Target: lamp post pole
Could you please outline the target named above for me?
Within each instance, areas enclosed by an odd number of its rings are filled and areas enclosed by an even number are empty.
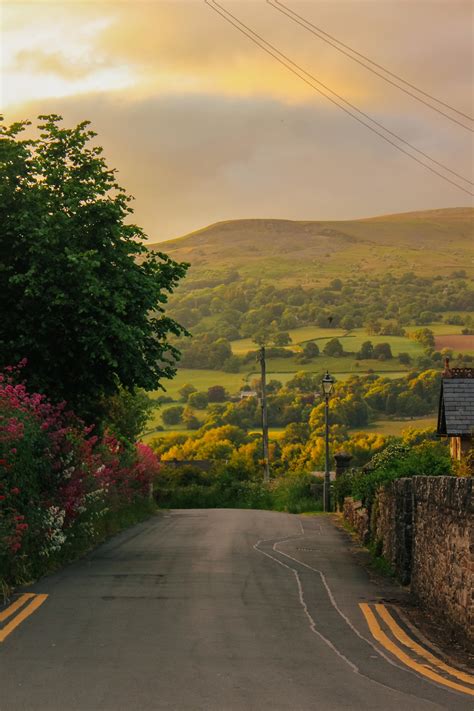
[[[324,507],[324,511],[327,512],[330,510],[330,474],[329,451],[329,396],[327,393],[325,396],[325,464],[324,487],[323,491]]]
[[[323,391],[325,398],[325,472],[324,477],[323,500],[324,512],[330,512],[330,468],[329,445],[329,397],[333,388],[334,380],[328,371],[322,380]]]

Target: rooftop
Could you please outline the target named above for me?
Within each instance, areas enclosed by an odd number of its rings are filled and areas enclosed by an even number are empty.
[[[474,368],[450,368],[447,358],[441,385],[440,401],[438,419],[438,434],[451,436],[474,435]]]

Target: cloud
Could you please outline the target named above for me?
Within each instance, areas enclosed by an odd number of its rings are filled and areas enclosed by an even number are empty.
[[[20,70],[27,70],[35,74],[56,74],[63,78],[73,80],[80,79],[104,67],[104,62],[94,57],[87,60],[74,61],[59,52],[50,52],[39,50],[26,49],[18,52],[15,58],[15,67]]]
[[[64,114],[67,124],[91,118],[111,166],[118,167],[123,185],[136,196],[136,218],[154,241],[178,235],[220,219],[244,217],[283,217],[295,219],[337,219],[424,208],[468,204],[468,197],[430,174],[346,116],[242,36],[199,0],[181,0],[150,2],[7,2],[6,55],[11,69],[4,93],[9,100],[11,120],[49,112]],[[472,3],[454,0],[448,2],[347,0],[311,2],[291,1],[291,7],[333,35],[435,95],[468,112],[472,94]],[[226,7],[328,85],[425,152],[466,175],[472,171],[469,135],[367,72],[260,1],[221,0]]]
[[[134,197],[135,220],[144,227],[151,240],[158,241],[182,234],[218,220],[251,217],[302,219],[339,219],[441,206],[457,206],[469,203],[468,198],[418,166],[341,113],[317,103],[293,106],[268,98],[224,97],[220,95],[167,95],[139,100],[124,101],[122,94],[73,97],[58,103],[50,100],[28,107],[28,116],[47,111],[60,111],[69,125],[87,118],[91,119],[110,166],[119,168],[119,180]],[[432,134],[422,133],[420,124],[405,117],[390,116],[406,137],[423,137],[422,148],[467,171],[470,163],[462,141],[453,134],[441,141]]]

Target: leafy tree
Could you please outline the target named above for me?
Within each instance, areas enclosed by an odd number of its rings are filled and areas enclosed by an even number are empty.
[[[157,405],[156,401],[152,400],[144,391],[138,390],[133,393],[125,389],[121,388],[118,393],[108,398],[104,405],[104,410],[107,414],[106,419],[107,426],[118,435],[126,438],[131,442],[135,442],[144,430],[152,411]]]
[[[434,349],[435,345],[435,341],[434,334],[432,330],[428,328],[421,328],[410,334],[412,338],[421,344],[426,348]]]
[[[186,429],[191,430],[198,430],[200,427],[200,421],[195,415],[191,407],[186,407],[182,415],[182,422]]]
[[[369,359],[373,358],[374,350],[373,345],[371,341],[366,341],[362,343],[360,351],[357,354],[357,358],[362,359]]]
[[[187,383],[188,384],[184,384],[178,391],[179,396],[180,395],[183,402],[188,402],[189,396],[192,394],[197,392],[197,388],[195,387],[191,384]]]
[[[379,360],[385,360],[392,359],[393,357],[390,344],[388,343],[379,343],[374,346],[373,357]]]
[[[337,338],[332,338],[334,339],[329,340],[327,344],[324,347],[323,351],[325,355],[335,357],[339,357],[344,355],[343,346]]]
[[[184,406],[176,405],[163,410],[162,415],[163,422],[167,425],[175,425],[181,423],[184,410]]]
[[[225,388],[219,385],[215,385],[208,388],[208,393],[207,391],[208,399],[209,403],[220,403],[225,402],[227,398],[227,394]]]
[[[273,339],[272,339],[275,346],[281,346],[279,347],[285,346],[290,344],[292,340],[288,332],[279,332],[274,335]]]
[[[207,406],[209,401],[207,392],[195,392],[190,394],[188,401],[189,406],[198,409],[205,409]]]
[[[185,330],[163,312],[167,297],[185,274],[188,265],[176,263],[163,254],[149,252],[143,244],[144,234],[140,228],[127,222],[131,214],[130,199],[116,181],[115,173],[107,167],[100,148],[90,143],[94,136],[86,121],[71,129],[60,127],[61,116],[40,116],[40,135],[38,139],[23,138],[28,121],[0,128],[0,266],[2,327],[0,337],[0,367],[27,359],[25,375],[31,387],[47,394],[56,401],[64,400],[89,422],[102,420],[104,399],[119,392],[119,388],[153,390],[161,386],[161,380],[174,376],[179,352],[168,340],[170,334],[180,336]]]
[[[310,341],[303,346],[303,353],[305,357],[310,359],[318,356],[320,352],[319,349],[318,345],[314,342]]]
[[[241,360],[237,355],[233,355],[226,360],[225,360],[222,366],[223,372],[236,373],[240,372]]]
[[[299,371],[287,382],[286,387],[291,390],[297,390],[300,392],[307,393],[319,391],[321,387],[321,381],[322,377],[315,376],[304,371]]]
[[[408,353],[404,352],[399,352],[398,357],[400,363],[405,365],[409,365],[411,362],[411,357]]]

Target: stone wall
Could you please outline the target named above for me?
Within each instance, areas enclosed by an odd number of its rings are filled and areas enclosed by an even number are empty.
[[[368,544],[370,539],[369,520],[369,515],[367,509],[364,508],[361,502],[347,496],[344,501],[343,512],[344,517],[356,533],[360,541],[364,544]]]
[[[347,498],[344,503],[344,515],[364,543],[372,542],[377,550],[388,561],[403,584],[409,584],[413,596],[436,616],[459,637],[474,645],[474,528],[473,479],[457,477],[415,477],[395,481],[377,493],[370,515],[360,502]]]
[[[370,531],[370,538],[374,542],[377,551],[381,553],[391,566],[399,580],[404,584],[408,584],[410,579],[412,552],[412,535],[413,531],[412,510],[412,479],[404,478],[390,483],[386,488],[382,488],[377,492],[371,514]]]
[[[414,477],[413,482],[413,520],[415,532],[412,559],[411,590],[415,597],[433,612],[437,612],[455,632],[467,638],[474,644],[474,530],[473,479],[453,477]]]

